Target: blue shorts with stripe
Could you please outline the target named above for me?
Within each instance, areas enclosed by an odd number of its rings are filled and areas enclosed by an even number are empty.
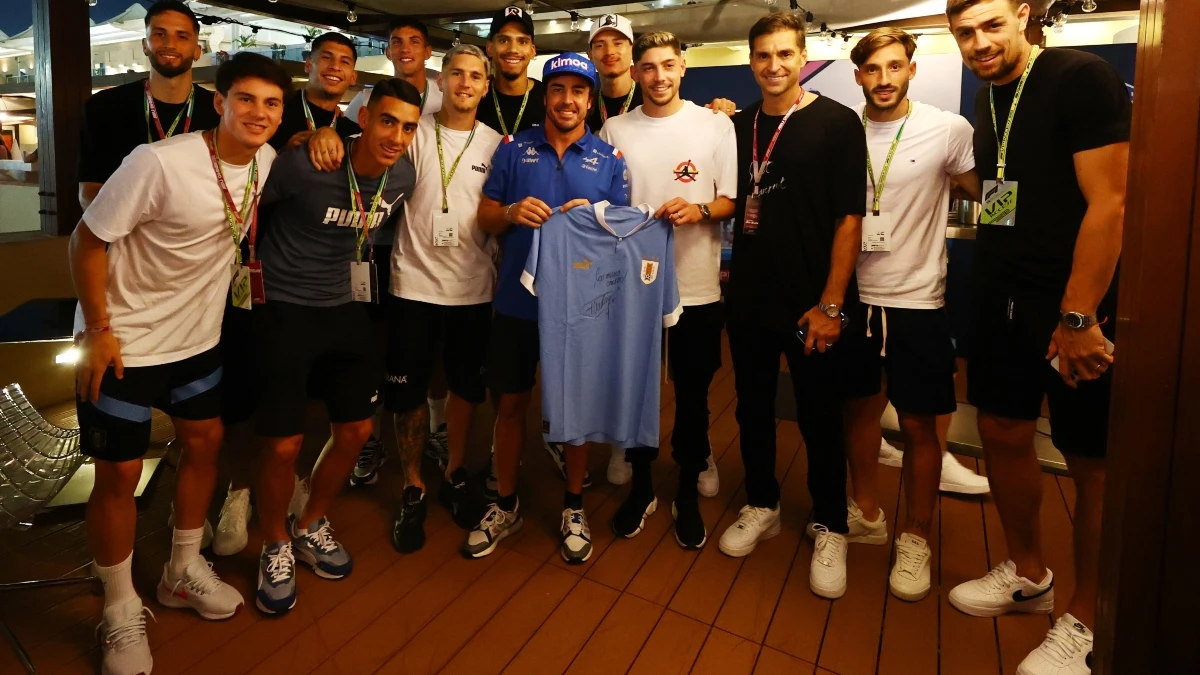
[[[146,453],[149,445],[152,408],[157,408],[172,417],[187,420],[205,420],[219,417],[221,413],[221,394],[222,362],[219,348],[214,348],[200,354],[172,363],[141,367],[126,367],[122,379],[117,378],[112,368],[106,372],[101,383],[99,399],[95,402],[76,401],[81,434],[81,449],[83,454],[100,460],[118,462],[138,459]]]

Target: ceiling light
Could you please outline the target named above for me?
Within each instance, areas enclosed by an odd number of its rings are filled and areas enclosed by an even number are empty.
[[[582,30],[586,32],[591,30],[593,23],[593,19],[589,17],[584,19],[582,26]]]
[[[848,33],[844,33],[844,39],[840,49],[844,50],[848,50],[850,46],[851,35]]]
[[[346,17],[347,22],[352,23],[357,22],[358,16],[355,11],[355,4],[351,3],[348,6],[348,11]]]
[[[460,31],[456,30],[454,32],[454,38],[452,46],[456,47],[461,44],[460,34],[461,36]]]
[[[94,7],[98,4],[98,0],[88,0],[88,6],[90,7]]]
[[[1098,8],[1096,0],[1084,0],[1081,8],[1083,12],[1088,13],[1095,12]]]
[[[528,15],[532,16],[534,13],[532,0],[526,0],[525,5],[525,10]]]
[[[1061,33],[1064,31],[1067,20],[1066,12],[1059,12],[1054,18],[1052,22],[1053,29],[1055,33]]]
[[[573,11],[569,13],[572,20],[570,26],[571,31],[580,31],[580,15],[576,12]]]

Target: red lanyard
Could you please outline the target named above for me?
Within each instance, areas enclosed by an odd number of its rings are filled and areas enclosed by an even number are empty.
[[[172,136],[182,116],[184,120],[184,126],[182,133],[189,133],[194,103],[194,88],[189,94],[186,107],[178,113],[169,130],[165,131],[162,127],[150,89],[149,79],[147,79],[144,86],[145,110],[147,118],[147,125],[152,116],[160,141]],[[148,142],[153,142],[148,128],[147,127]]]
[[[761,105],[755,116],[752,134],[752,170],[753,192],[756,196],[758,192],[758,185],[769,161],[770,156],[783,129],[790,116],[798,109],[806,92],[801,88],[799,96],[796,101],[783,116],[767,148],[761,163],[759,162],[757,129],[759,114],[761,110]]]
[[[257,197],[251,203],[251,196],[257,193],[258,184],[257,159],[252,159],[241,211],[237,209],[223,176],[215,146],[216,129],[203,134],[217,181],[223,195],[225,215],[234,241],[236,263],[241,265],[241,254],[240,249],[241,227],[248,217],[250,222],[248,230],[250,261],[255,262],[255,249],[257,222]]]

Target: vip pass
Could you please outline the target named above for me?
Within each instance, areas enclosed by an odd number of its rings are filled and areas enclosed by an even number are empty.
[[[164,132],[150,88],[149,79],[146,79],[144,87],[144,110],[147,129],[147,143],[154,143],[150,128],[150,123],[152,118],[160,140],[172,137],[181,119],[185,120],[182,133],[188,133],[194,107],[194,88],[190,90],[186,106],[176,116],[170,127]]]
[[[381,177],[375,194],[371,201],[369,212],[364,208],[364,204],[352,163],[352,155],[354,142],[350,142],[346,152],[346,162],[348,179],[351,195],[351,206],[357,210],[360,217],[359,221],[360,227],[356,228],[357,241],[356,250],[356,262],[362,262],[362,255],[365,242],[368,248],[368,260],[373,261],[373,236],[371,232],[371,225],[376,211],[381,201],[387,181],[390,168],[385,169]]]

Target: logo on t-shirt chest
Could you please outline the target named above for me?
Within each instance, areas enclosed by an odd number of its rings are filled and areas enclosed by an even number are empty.
[[[684,183],[690,183],[695,181],[699,174],[698,167],[689,159],[678,164],[673,171],[676,181]]]
[[[365,214],[355,209],[344,209],[336,207],[327,207],[322,224],[331,224],[341,227],[361,227]],[[373,229],[380,227],[385,220],[391,217],[394,206],[404,199],[404,193],[400,193],[395,199],[390,202],[381,197],[379,204],[375,212],[371,217],[369,227]]]

